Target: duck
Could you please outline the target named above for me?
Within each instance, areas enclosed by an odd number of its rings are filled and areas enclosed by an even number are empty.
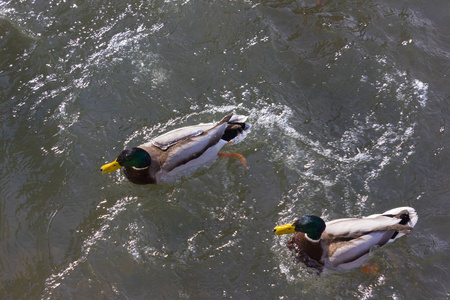
[[[202,165],[218,157],[236,156],[246,169],[247,165],[244,157],[237,153],[218,153],[226,145],[238,143],[244,139],[249,131],[251,125],[246,122],[247,116],[230,113],[216,123],[203,123],[191,126],[187,126],[175,129],[159,136],[139,146],[130,148],[125,148],[113,162],[103,165],[100,170],[103,174],[111,173],[124,167],[124,176],[132,183],[141,185],[148,184],[156,184],[170,181],[175,177],[185,171]]]
[[[359,267],[365,262],[369,253],[373,248],[383,246],[411,232],[418,220],[418,215],[412,207],[397,207],[380,214],[375,214],[360,218],[348,218],[338,219],[327,222],[315,215],[305,215],[290,224],[277,226],[273,230],[276,235],[295,233],[287,243],[287,248],[292,251],[296,261],[304,263],[307,267],[315,269],[319,274],[326,270],[334,271]]]

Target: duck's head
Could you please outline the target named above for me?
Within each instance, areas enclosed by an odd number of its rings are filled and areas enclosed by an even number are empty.
[[[302,232],[306,234],[310,239],[315,240],[319,240],[323,231],[324,231],[326,226],[324,221],[320,217],[313,215],[305,215],[291,224],[285,225],[276,226],[274,229],[274,233],[278,235],[288,234],[296,232]]]
[[[129,148],[124,149],[116,159],[116,160],[108,164],[103,165],[101,168],[101,173],[107,174],[115,171],[123,167],[133,167],[139,169],[146,168],[150,166],[151,162],[151,158],[147,151],[137,147]]]

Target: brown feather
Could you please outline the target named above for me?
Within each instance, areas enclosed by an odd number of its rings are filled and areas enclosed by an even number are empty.
[[[323,269],[323,247],[321,241],[317,242],[313,242],[307,239],[304,233],[298,231],[289,241],[287,247],[291,250],[295,249],[296,254],[295,256],[296,260],[303,262],[306,266],[314,268],[320,271]]]

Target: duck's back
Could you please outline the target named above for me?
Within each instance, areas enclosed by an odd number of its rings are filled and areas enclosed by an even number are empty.
[[[197,136],[214,127],[214,123],[204,123],[206,124],[201,124],[179,128],[168,132],[162,135],[157,137],[148,143],[143,144],[149,146],[150,144],[155,146],[163,151],[165,151],[182,140]]]

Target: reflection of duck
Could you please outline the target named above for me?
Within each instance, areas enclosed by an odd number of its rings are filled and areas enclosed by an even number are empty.
[[[288,242],[288,248],[295,251],[296,259],[305,263],[308,267],[312,267],[322,271],[324,267],[329,267],[333,268],[337,267],[348,269],[360,266],[373,246],[382,246],[410,232],[417,222],[418,217],[414,209],[409,207],[400,207],[392,209],[381,214],[377,214],[362,218],[354,218],[338,219],[325,223],[320,217],[312,215],[305,215],[291,224],[278,226],[274,228],[274,233],[278,235],[296,233]]]
[[[102,166],[101,173],[110,173],[123,167],[125,176],[132,182],[138,184],[153,184],[162,182],[167,180],[178,173],[187,169],[198,166],[211,160],[218,157],[218,153],[222,147],[229,143],[236,143],[245,138],[250,126],[245,121],[247,117],[236,115],[230,113],[217,123],[200,124],[176,129],[157,137],[149,142],[133,148],[123,150],[114,162]],[[245,166],[245,159],[238,154],[228,154],[227,156],[232,155],[236,155]]]

